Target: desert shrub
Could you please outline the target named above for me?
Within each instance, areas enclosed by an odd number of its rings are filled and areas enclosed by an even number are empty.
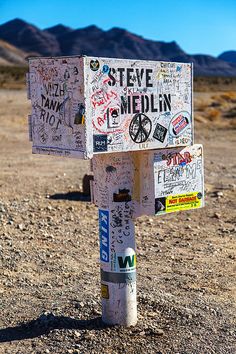
[[[206,124],[208,121],[207,120],[203,115],[196,113],[194,116],[194,120],[197,122]]]
[[[222,92],[221,97],[222,99],[228,102],[236,102],[236,92],[234,91],[231,91],[223,93]]]
[[[209,103],[205,100],[200,99],[196,99],[194,102],[195,110],[199,111],[200,112],[204,112],[209,105]]]
[[[214,122],[219,120],[221,115],[221,114],[220,110],[212,107],[211,107],[207,109],[206,112],[206,116],[209,120]]]
[[[236,118],[236,107],[231,107],[233,108],[228,109],[228,111],[224,113],[224,117],[232,119]]]
[[[232,119],[230,122],[230,126],[234,129],[236,129],[236,118]]]
[[[0,87],[5,88],[20,88],[25,86],[25,75],[29,68],[25,67],[3,66],[0,66]]]

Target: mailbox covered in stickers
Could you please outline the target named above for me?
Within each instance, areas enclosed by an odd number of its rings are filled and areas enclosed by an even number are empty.
[[[203,156],[203,148],[201,144],[195,144],[188,147],[182,147],[167,149],[154,150],[141,152],[110,154],[94,157],[93,162],[94,179],[93,186],[93,194],[94,202],[99,208],[113,212],[114,220],[119,220],[118,215],[123,215],[127,209],[132,217],[137,217],[143,215],[160,215],[172,212],[200,208],[204,206],[204,189]]]
[[[110,152],[123,152],[193,145],[192,80],[192,65],[188,63],[180,63],[84,57],[74,56],[72,57],[42,58],[30,58],[29,63],[28,86],[28,95],[32,102],[32,112],[29,117],[30,137],[33,143],[33,153],[39,153],[75,157],[84,159],[91,158],[95,155]]]

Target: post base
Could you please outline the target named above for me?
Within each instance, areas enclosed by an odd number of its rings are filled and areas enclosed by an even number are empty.
[[[136,288],[136,281],[128,283],[103,283],[102,281],[102,286],[106,286],[109,292],[105,295],[110,298],[102,298],[102,321],[107,324],[111,325],[134,326],[137,322],[137,311]]]

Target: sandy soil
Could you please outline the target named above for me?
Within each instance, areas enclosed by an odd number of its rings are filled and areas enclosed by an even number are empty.
[[[17,354],[64,353],[110,353],[209,354],[236,354],[236,215],[235,211],[236,183],[236,148],[235,129],[226,124],[215,125],[214,121],[195,123],[195,142],[205,144],[206,207],[200,210],[181,212],[157,218],[143,217],[136,220],[138,274],[138,302],[139,318],[137,326],[129,328],[103,326],[101,321],[97,211],[81,194],[82,177],[90,169],[87,162],[70,159],[32,155],[27,130],[27,118],[29,107],[24,91],[0,90],[0,144],[1,158],[0,193],[0,353]],[[206,99],[198,94],[196,99]]]

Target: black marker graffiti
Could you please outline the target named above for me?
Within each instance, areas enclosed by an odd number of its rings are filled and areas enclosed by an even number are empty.
[[[46,144],[48,139],[48,135],[45,130],[43,125],[39,128],[38,133],[39,139],[42,144]]]
[[[45,109],[41,109],[40,115],[40,119],[43,123],[47,123],[48,124],[52,127],[56,127],[57,130],[62,123],[62,122],[60,118],[55,117],[55,115],[50,113],[51,112],[46,112],[46,110]]]
[[[146,95],[135,95],[121,96],[121,114],[142,113],[146,113],[151,112],[153,113],[158,112],[158,108],[155,104],[155,98],[154,94],[150,94],[150,96]]]
[[[65,95],[65,87],[64,83],[62,84],[47,82],[49,83],[44,83],[43,86],[47,95],[50,96],[56,97],[60,97]]]
[[[171,95],[169,94],[159,94],[157,98],[154,94],[131,94],[133,95],[122,96],[120,97],[121,101],[121,114],[142,113],[146,113],[150,112],[154,113],[159,111],[160,112],[170,112],[171,110]]]
[[[109,71],[108,75],[110,79],[111,80],[107,83],[111,86],[113,86],[117,83],[118,83],[120,87],[126,86],[127,87],[132,87],[134,86],[134,82],[137,82],[138,86],[140,87],[144,86],[149,87],[153,87],[152,77],[153,71],[152,69],[144,68],[139,69],[139,68],[133,69],[135,68],[111,68]]]
[[[79,71],[77,67],[75,66],[74,65],[73,73],[74,75],[78,75]]]
[[[171,95],[169,94],[159,94],[159,111],[162,112],[171,111]]]
[[[62,106],[62,102],[60,102],[56,100],[46,97],[42,94],[41,93],[42,104],[41,102],[42,106],[42,107],[46,108],[50,110],[52,110],[56,112],[59,112]]]

